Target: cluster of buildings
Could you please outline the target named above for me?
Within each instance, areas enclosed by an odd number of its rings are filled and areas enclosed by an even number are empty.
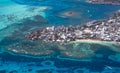
[[[120,11],[119,11],[116,13],[111,17],[109,19],[103,20],[99,21],[101,20],[96,20],[86,23],[86,25],[72,26],[64,27],[66,26],[58,26],[56,27],[54,26],[43,28],[39,30],[37,30],[31,33],[26,35],[25,37],[28,39],[35,40],[42,40],[48,42],[57,42],[61,43],[73,41],[84,39],[98,40],[105,41],[109,41],[120,42]]]
[[[120,5],[120,0],[87,0],[87,2],[95,4],[115,4]]]

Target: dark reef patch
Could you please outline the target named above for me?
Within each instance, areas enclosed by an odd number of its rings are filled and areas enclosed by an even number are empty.
[[[0,73],[6,73],[8,71],[4,70],[0,70]]]
[[[48,69],[45,69],[43,70],[37,70],[36,73],[49,73],[53,73],[49,71],[51,70]]]
[[[16,70],[12,70],[14,71],[10,71],[9,73],[18,73],[18,71]]]

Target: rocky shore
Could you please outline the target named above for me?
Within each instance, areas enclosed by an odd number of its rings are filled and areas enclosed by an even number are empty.
[[[109,4],[120,5],[120,0],[87,0],[87,2],[94,4]]]
[[[86,39],[87,41],[87,39],[94,40],[105,41],[110,42],[114,42],[119,43],[120,41],[120,11],[117,12],[113,14],[114,15],[109,18],[105,20],[94,20],[90,22],[86,23],[86,25],[80,26],[82,25],[74,26],[70,26],[66,27],[64,26],[60,26],[54,27],[56,26],[47,27],[40,29],[28,34],[25,36],[27,39],[36,40],[41,40],[47,42],[51,42],[51,43],[55,42],[62,43],[69,42],[73,41]]]

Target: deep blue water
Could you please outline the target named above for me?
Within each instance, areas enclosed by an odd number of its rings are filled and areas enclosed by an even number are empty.
[[[15,70],[16,71],[19,73],[37,73],[38,70],[42,72],[39,73],[44,73],[44,72],[41,71],[46,71],[45,73],[90,73],[94,72],[103,73],[110,73],[114,72],[115,73],[119,73],[120,71],[120,62],[114,61],[108,58],[110,55],[114,55],[116,53],[112,51],[104,48],[104,50],[99,50],[99,51],[95,53],[98,54],[102,54],[103,56],[104,57],[100,57],[94,56],[93,58],[89,59],[72,59],[70,58],[56,57],[60,55],[54,56],[47,56],[37,57],[17,54],[14,54],[5,52],[0,54],[0,60],[1,58],[0,62],[1,72],[2,73],[3,70],[7,72],[8,73]],[[112,68],[109,68],[110,67]]]
[[[52,24],[59,25],[61,24],[64,25],[62,24],[67,25],[75,25],[84,24],[84,22],[88,22],[88,21],[101,19],[108,18],[113,13],[119,9],[120,9],[120,6],[116,5],[105,5],[101,4],[99,5],[86,3],[85,0],[61,0],[57,1],[59,0],[44,0],[46,1],[42,0],[38,1],[32,0],[11,0],[19,4],[25,5],[38,6],[48,6],[52,8],[49,10],[47,10],[45,11],[46,15],[46,19],[48,20],[49,24],[50,24],[54,25]],[[77,17],[67,17],[65,18],[61,17],[61,13],[62,14],[66,12],[67,12],[70,11],[81,13],[82,14],[75,16]]]
[[[17,54],[12,52],[5,49],[9,45],[16,43],[20,43],[22,38],[22,40],[24,40],[23,37],[24,36],[26,32],[34,30],[40,27],[49,26],[51,26],[56,25],[54,26],[63,25],[81,25],[88,21],[95,20],[104,19],[109,17],[116,11],[120,9],[120,6],[116,5],[111,5],[91,4],[87,3],[83,0],[80,1],[76,0],[2,0],[4,1],[1,0],[0,7],[1,10],[0,11],[1,18],[4,17],[11,15],[23,12],[23,14],[19,14],[16,16],[20,17],[24,17],[23,19],[19,19],[19,21],[17,21],[17,18],[13,18],[13,20],[16,20],[16,22],[12,23],[10,23],[4,19],[3,18],[0,22],[0,26],[2,27],[5,20],[5,23],[9,23],[9,25],[6,25],[6,28],[4,28],[1,30],[0,31],[0,39],[3,39],[1,40],[0,41],[0,73],[120,73],[120,52],[110,49],[110,47],[101,46],[98,51],[94,51],[94,56],[93,56],[89,58],[77,59],[79,58],[72,58],[65,56],[63,57],[58,51],[58,53],[54,55],[40,56],[34,56],[21,54]],[[47,6],[48,8],[49,9],[45,9],[44,12],[45,15],[40,14],[36,14],[40,17],[31,16],[30,18],[28,18],[23,15],[31,15],[28,13],[24,13],[25,11],[27,12],[31,11],[35,9],[35,7],[41,7],[43,6]],[[68,17],[63,14],[67,12],[68,12],[71,11],[77,13],[75,16]],[[9,8],[9,5],[13,5],[14,8],[14,4],[18,4],[16,6],[16,11]],[[97,49],[99,48],[95,47],[91,49]],[[24,5],[26,6],[21,8],[20,5],[21,6],[24,6]],[[34,11],[37,12],[41,12],[40,10],[38,11]],[[5,9],[1,9],[4,7],[6,8]],[[8,8],[5,7],[6,6],[8,6]],[[18,13],[14,13],[14,11],[16,12]],[[21,9],[19,10],[20,7]],[[14,21],[9,21],[12,22]]]

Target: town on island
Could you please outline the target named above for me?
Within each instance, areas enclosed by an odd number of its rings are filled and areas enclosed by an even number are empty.
[[[82,24],[80,23],[77,25],[75,27],[73,23],[73,25],[65,26],[50,26],[44,25],[46,26],[40,26],[46,24],[46,21],[40,25],[40,22],[43,21],[42,19],[35,16],[35,20],[36,18],[39,22],[37,24],[33,22],[33,23],[30,22],[26,24],[30,24],[31,25],[25,25],[19,31],[15,31],[12,36],[8,37],[4,40],[6,45],[6,40],[12,41],[15,42],[6,46],[6,49],[11,51],[15,53],[23,54],[28,55],[26,54],[37,56],[42,56],[53,55],[57,53],[59,50],[60,55],[64,57],[77,58],[84,58],[93,56],[97,50],[98,50],[102,47],[100,46],[106,47],[110,47],[108,48],[114,51],[119,52],[120,52],[120,48],[119,50],[120,44],[120,10],[119,10],[116,12],[108,18],[107,19],[93,20],[89,22],[83,23]],[[73,10],[68,10],[70,11],[67,11],[60,13],[61,16],[69,18],[79,16],[81,15],[81,13]],[[109,3],[110,4],[114,4],[118,5],[118,2],[115,2],[120,0],[118,0],[95,0],[93,1],[98,1],[98,4],[109,4],[104,2],[108,1]],[[19,43],[15,43],[16,40],[19,41]],[[97,4],[93,2],[91,2],[89,3],[95,4]],[[33,26],[37,26],[34,29]],[[14,40],[10,38],[14,38],[15,40]],[[88,1],[92,1],[94,0],[90,0]],[[27,23],[25,22],[22,24]],[[16,34],[17,33],[19,34]]]
[[[72,41],[76,42],[80,41],[78,42],[86,41],[93,42],[91,41],[110,42],[114,42],[120,44],[120,11],[117,12],[113,14],[114,15],[109,18],[104,20],[94,20],[90,22],[86,23],[86,25],[82,25],[74,26],[71,25],[66,27],[67,26],[54,26],[42,28],[34,31],[25,35],[25,36],[27,39],[36,40],[41,40],[47,42],[54,43],[52,42],[63,43],[72,42]]]

